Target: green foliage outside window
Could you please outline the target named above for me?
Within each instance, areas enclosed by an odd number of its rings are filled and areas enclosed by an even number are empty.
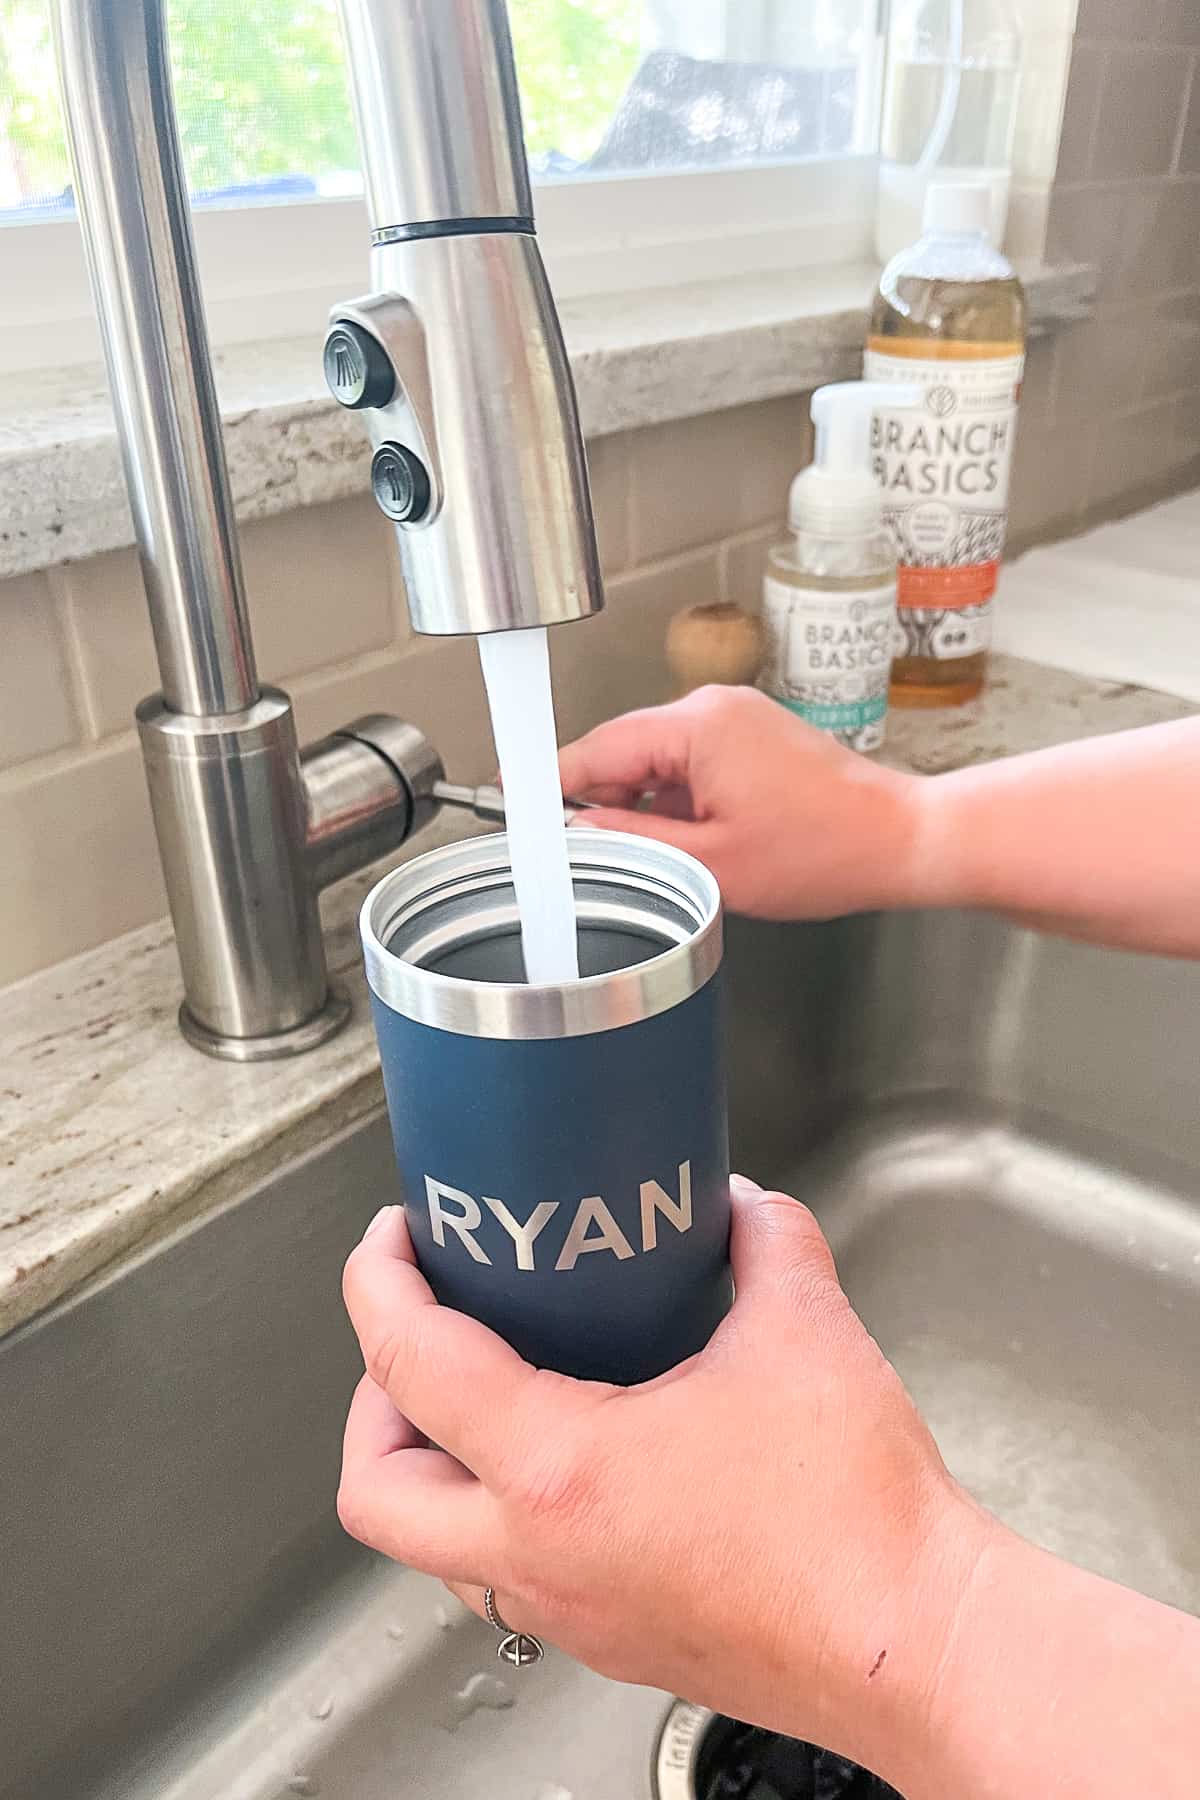
[[[191,186],[202,191],[278,175],[331,176],[358,166],[334,0],[167,0],[178,114]],[[511,0],[510,10],[520,72],[529,151],[534,155],[555,151],[583,161],[598,144],[640,59],[642,0]],[[0,0],[0,205],[60,192],[70,179],[59,108],[47,0]]]
[[[640,0],[512,0],[510,12],[521,81],[527,145],[531,156],[555,150],[584,161],[597,147],[640,61],[643,13]]]

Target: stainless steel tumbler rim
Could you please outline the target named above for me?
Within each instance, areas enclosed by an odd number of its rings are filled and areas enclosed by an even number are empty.
[[[557,987],[475,982],[425,966],[460,946],[518,929],[506,837],[501,833],[439,848],[391,872],[368,894],[359,919],[369,986],[380,1001],[407,1019],[460,1035],[502,1039],[556,1039],[610,1031],[667,1012],[699,991],[716,974],[722,958],[722,912],[718,882],[701,863],[674,848],[635,836],[573,826],[567,836],[580,928],[622,929],[664,946],[645,962]],[[404,954],[389,947],[403,935]]]

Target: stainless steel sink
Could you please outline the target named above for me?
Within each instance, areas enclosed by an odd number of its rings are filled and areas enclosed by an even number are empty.
[[[4,1595],[0,1648],[0,1795],[3,1799],[264,1800],[304,1793],[340,1800],[649,1800],[651,1754],[667,1697],[612,1687],[558,1657],[520,1678],[502,1672],[490,1636],[428,1581],[380,1562],[341,1539],[332,1511],[341,1420],[357,1364],[337,1298],[341,1259],[393,1184],[386,1126],[378,1117],[0,1344],[0,1533]],[[916,916],[812,928],[732,927],[735,1161],[753,1175],[801,1194],[825,1221],[851,1296],[925,1409],[951,1466],[984,1501],[1033,1539],[1182,1607],[1200,1608],[1200,970],[1051,943],[981,918]]]

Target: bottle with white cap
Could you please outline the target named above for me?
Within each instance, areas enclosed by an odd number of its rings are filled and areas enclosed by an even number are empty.
[[[882,404],[902,408],[907,396],[897,388],[854,382],[825,387],[812,396],[815,461],[792,482],[789,510],[791,535],[770,552],[764,587],[764,616],[770,647],[761,686],[793,712],[858,751],[873,751],[883,746],[896,616],[897,558],[884,518],[884,494],[872,469],[876,409]]]
[[[893,674],[892,702],[903,705],[933,706],[963,703],[981,692],[991,632],[992,607],[1007,530],[1008,497],[1025,352],[1026,310],[1024,293],[1014,270],[990,241],[991,192],[983,183],[943,183],[929,189],[922,238],[884,269],[872,314],[864,371],[872,382],[920,387],[923,405],[915,415],[890,406],[881,413],[876,465],[900,562],[897,651]]]

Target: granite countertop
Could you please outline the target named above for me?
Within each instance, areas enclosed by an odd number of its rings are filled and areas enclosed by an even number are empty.
[[[330,967],[353,998],[351,1025],[331,1043],[297,1060],[246,1067],[210,1061],[186,1046],[175,1025],[180,983],[170,925],[160,921],[0,992],[0,1335],[11,1330],[115,1261],[237,1196],[288,1159],[380,1107],[382,1091],[357,942],[357,910],[380,868],[340,883],[323,900]],[[972,707],[949,713],[892,713],[887,761],[930,775],[1086,736],[1178,718],[1195,710],[1185,701],[1128,684],[1097,680],[997,656],[987,696]],[[466,835],[471,826],[462,816],[443,815],[407,854]]]
[[[826,271],[781,272],[563,302],[561,313],[586,435],[592,438],[793,393],[857,375],[878,268],[864,263]],[[0,579],[133,544],[133,531],[105,376],[100,367],[76,367],[7,377],[0,414]],[[324,384],[319,343],[306,338],[235,346],[213,356],[231,485],[238,517],[251,520],[367,492],[370,447],[362,421],[333,402]],[[1021,267],[1030,301],[1031,333],[1045,332],[1089,314],[1096,292],[1096,271],[1085,265]]]

